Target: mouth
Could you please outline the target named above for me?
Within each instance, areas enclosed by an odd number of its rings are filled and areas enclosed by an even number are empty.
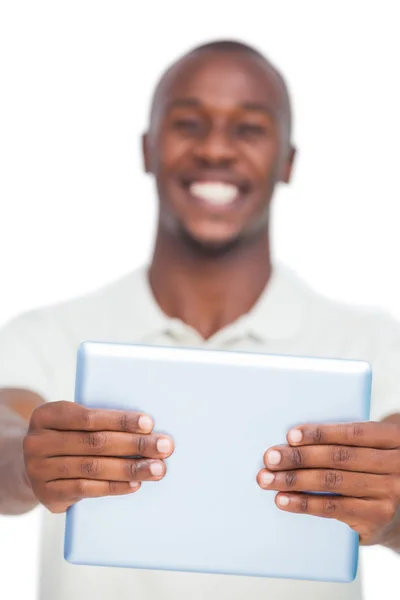
[[[231,205],[239,198],[240,192],[238,187],[232,184],[221,182],[194,182],[189,187],[190,194],[195,198],[212,206],[219,207],[223,207]]]
[[[223,181],[218,181],[196,180],[198,181],[184,182],[184,186],[188,191],[192,199],[203,204],[216,209],[223,209],[235,205],[243,196],[246,190],[245,186],[241,186],[234,183]]]

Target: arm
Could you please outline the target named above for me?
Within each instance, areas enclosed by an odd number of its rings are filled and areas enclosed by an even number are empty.
[[[392,534],[384,545],[384,546],[389,548],[400,554],[400,500],[397,511],[396,525],[393,530]],[[389,416],[382,420],[382,422],[394,423],[400,426],[400,413],[396,413]]]
[[[28,483],[25,472],[23,453],[23,441],[27,432],[29,419],[33,410],[44,402],[41,397],[27,390],[7,389],[0,389],[0,514],[7,515],[15,515],[24,513],[29,511],[37,505],[37,501]]]

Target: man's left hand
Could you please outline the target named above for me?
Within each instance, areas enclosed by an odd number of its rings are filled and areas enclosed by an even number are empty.
[[[388,422],[367,422],[335,425],[303,425],[291,430],[287,437],[288,445],[278,446],[268,449],[264,456],[265,468],[258,473],[257,480],[261,488],[280,492],[276,498],[277,507],[286,511],[336,519],[344,522],[359,534],[361,545],[383,544],[400,552],[400,425]],[[307,492],[319,492],[315,495]]]

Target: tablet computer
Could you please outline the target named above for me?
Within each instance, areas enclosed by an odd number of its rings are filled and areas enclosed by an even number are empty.
[[[175,451],[167,461],[167,474],[162,481],[144,483],[137,494],[82,500],[67,510],[65,541],[65,559],[75,564],[211,573],[249,576],[347,582],[356,578],[359,536],[345,524],[335,520],[279,511],[274,500],[276,492],[262,490],[256,483],[257,472],[263,467],[263,454],[270,446],[285,443],[288,430],[297,424],[365,421],[369,419],[371,367],[362,361],[272,355],[241,352],[88,342],[82,344],[78,352],[75,401],[87,407],[129,409],[145,412],[154,418],[155,431],[170,434],[175,441]]]

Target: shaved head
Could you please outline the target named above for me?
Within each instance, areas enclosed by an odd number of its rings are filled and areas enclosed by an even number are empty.
[[[159,119],[163,110],[163,103],[169,89],[181,75],[181,71],[185,69],[193,60],[200,55],[210,55],[210,59],[216,55],[225,55],[233,57],[240,55],[247,56],[255,62],[259,64],[264,71],[264,76],[270,80],[271,84],[275,86],[280,96],[281,114],[282,122],[288,143],[290,143],[292,132],[292,114],[290,97],[287,85],[284,78],[275,66],[260,52],[251,46],[244,43],[233,40],[218,40],[201,45],[194,48],[180,57],[164,72],[156,87],[151,104],[150,121],[150,131],[158,125]]]

